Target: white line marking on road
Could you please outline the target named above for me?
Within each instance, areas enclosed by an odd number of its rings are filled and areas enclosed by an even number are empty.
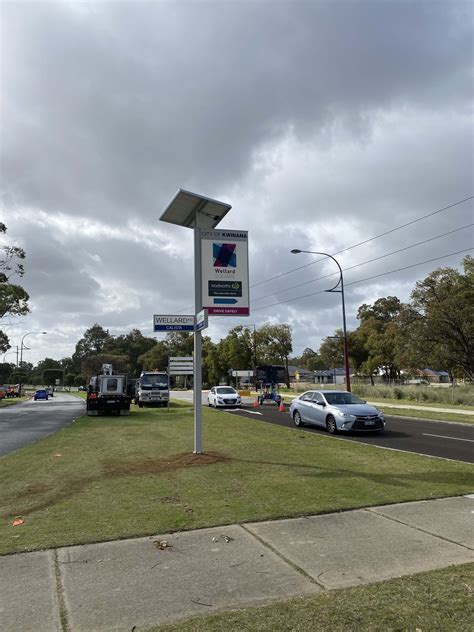
[[[474,444],[474,440],[470,439],[459,438],[446,436],[433,434],[425,433],[421,433],[425,436],[430,436],[434,437],[441,438],[456,440],[464,441],[469,442],[473,442]]]
[[[263,414],[260,412],[247,410],[235,409],[235,410],[231,412],[235,412],[246,413],[252,414],[261,415]]]

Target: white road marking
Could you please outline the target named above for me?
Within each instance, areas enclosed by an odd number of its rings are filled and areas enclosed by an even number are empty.
[[[459,438],[446,436],[433,434],[425,433],[421,433],[425,436],[430,436],[434,437],[441,438],[456,440],[464,441],[469,442],[473,442],[474,444],[474,440],[470,439]]]
[[[263,415],[263,413],[255,411],[248,410],[236,409],[235,410],[231,412],[242,412],[246,413],[259,415]]]

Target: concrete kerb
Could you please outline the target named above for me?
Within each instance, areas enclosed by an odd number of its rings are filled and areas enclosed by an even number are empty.
[[[69,630],[73,631],[108,630],[126,630],[157,625],[199,615],[269,603],[296,596],[317,594],[323,590],[370,583],[423,571],[474,561],[474,496],[459,497],[395,504],[308,517],[211,528],[171,534],[63,548],[56,551],[44,551],[0,557],[0,620],[4,630]]]

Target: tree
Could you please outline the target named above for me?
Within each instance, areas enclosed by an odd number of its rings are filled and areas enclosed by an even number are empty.
[[[254,352],[253,332],[239,324],[229,331],[228,335],[221,341],[222,345],[221,349],[228,369],[232,369],[244,370],[249,369],[253,366]]]
[[[323,362],[324,368],[325,370],[332,371],[336,368],[342,367],[344,362],[343,331],[340,329],[335,331],[333,336],[324,338],[321,344],[319,351],[320,356]]]
[[[289,388],[289,375],[288,364],[289,356],[292,351],[292,337],[291,328],[288,324],[274,325],[267,323],[258,329],[258,338],[262,355],[264,360],[269,363],[282,363],[285,367],[286,383]]]
[[[16,367],[13,363],[0,363],[0,384],[8,384],[10,381],[11,376]]]
[[[83,338],[80,339],[76,345],[75,352],[72,357],[77,369],[80,370],[82,361],[89,356],[94,356],[102,352],[107,341],[110,337],[108,332],[97,323],[85,331]]]
[[[371,376],[379,370],[383,372],[385,379],[394,379],[400,377],[400,367],[398,363],[398,342],[401,334],[399,317],[404,307],[397,297],[390,296],[385,298],[380,298],[371,305],[364,304],[359,308],[357,316],[360,321],[360,325],[357,331],[357,335],[368,354],[368,358],[362,365],[362,370]]]
[[[194,343],[194,335],[185,331],[177,331],[175,332],[169,332],[166,336],[166,344],[169,351],[169,356],[174,357],[189,357],[193,355]]]
[[[459,372],[472,381],[474,376],[474,259],[468,255],[463,261],[464,274],[453,268],[440,268],[431,273],[422,281],[418,281],[411,295],[412,319],[410,333],[411,346],[415,345],[420,349],[426,361],[425,364],[434,368],[448,370],[454,373]]]
[[[307,369],[308,371],[312,371],[321,370],[325,368],[323,360],[318,352],[316,352],[312,349],[307,347],[304,350],[301,356],[291,359],[291,362],[297,366]]]
[[[139,358],[148,351],[152,349],[156,344],[155,338],[146,338],[138,329],[134,329],[127,334],[114,337],[111,336],[106,339],[103,349],[104,353],[110,353],[128,356],[129,360],[127,368],[127,373],[132,376],[138,377],[143,367],[143,365]]]
[[[158,341],[147,351],[140,356],[136,361],[142,366],[142,370],[148,371],[157,369],[158,370],[165,371],[168,365],[169,351],[168,347],[165,341]]]
[[[221,378],[227,374],[228,367],[224,359],[224,355],[222,347],[222,340],[217,344],[213,343],[210,337],[206,336],[203,336],[202,343],[202,379],[203,385],[212,386],[220,383]]]
[[[24,267],[22,262],[25,258],[25,253],[23,249],[18,247],[5,245],[1,248],[0,263],[0,322],[4,317],[9,315],[18,316],[26,315],[29,311],[28,303],[29,297],[28,293],[19,285],[10,282],[11,277],[15,275],[22,277],[24,273]],[[4,331],[0,330],[0,352],[6,352],[10,347],[8,337]],[[0,222],[0,234],[5,234],[7,229],[5,225]]]
[[[56,379],[60,379],[62,381],[64,374],[61,362],[50,358],[46,358],[43,360],[39,361],[33,372],[32,378],[35,383],[52,384]]]
[[[102,364],[112,364],[114,372],[119,373],[126,373],[127,364],[129,360],[128,356],[122,355],[106,354],[89,355],[82,360],[82,374],[89,376],[101,373]]]

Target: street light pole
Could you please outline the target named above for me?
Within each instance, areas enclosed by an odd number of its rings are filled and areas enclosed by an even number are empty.
[[[23,353],[23,348],[26,348],[23,343],[25,338],[29,335],[36,334],[42,334],[44,335],[48,333],[44,331],[40,332],[29,332],[24,335],[21,340],[20,351],[19,380],[19,397],[21,397],[22,393],[22,376],[21,369],[22,371]]]
[[[338,267],[341,276],[335,286],[325,291],[328,292],[336,292],[341,293],[342,303],[343,329],[344,351],[344,361],[346,384],[346,388],[351,393],[350,374],[349,367],[348,344],[346,324],[345,301],[344,293],[343,272],[339,262],[330,254],[322,252],[309,251],[297,249],[292,249],[291,253],[295,254],[304,253],[327,256],[333,260]],[[341,289],[337,289],[339,285]]]

